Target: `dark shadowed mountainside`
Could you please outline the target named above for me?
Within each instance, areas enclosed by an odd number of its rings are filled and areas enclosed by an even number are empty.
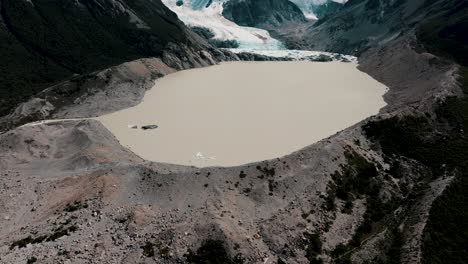
[[[0,0],[0,56],[2,60],[0,67],[0,115],[4,114],[13,106],[45,88],[77,74],[80,75],[139,58],[161,55],[163,49],[169,42],[189,44],[194,47],[198,45],[189,36],[185,27],[173,12],[166,8],[160,0],[125,0],[121,1],[111,0],[81,0],[73,1],[59,0],[55,1],[39,0]]]
[[[314,6],[312,9],[313,13],[315,14],[318,19],[323,19],[328,16],[332,15],[340,10],[344,7],[344,4],[335,2],[330,0],[329,1],[324,3],[325,4]]]
[[[296,23],[303,23],[307,21],[304,15],[297,5],[287,0],[232,0],[224,4],[223,16],[239,25],[245,26],[265,28],[269,28],[293,22]]]
[[[420,0],[408,1],[350,0],[339,11],[324,18],[300,31],[294,30],[279,32],[279,37],[286,41],[287,46],[296,48],[326,50],[354,54],[359,54],[371,46],[382,45],[408,32],[416,29],[423,24],[427,24],[435,17],[443,18],[443,25],[449,28],[447,32],[462,32],[463,26],[466,22],[466,1],[462,0],[456,0],[444,1],[440,0],[432,1]],[[465,20],[456,27],[450,27],[457,19]],[[438,28],[428,27],[430,33]]]

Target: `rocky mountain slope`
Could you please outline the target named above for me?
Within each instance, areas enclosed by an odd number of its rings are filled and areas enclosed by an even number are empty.
[[[343,7],[343,5],[347,0],[342,1],[338,0],[290,0],[294,3],[303,11],[305,15],[311,19],[321,19],[336,12]]]
[[[280,34],[290,47],[325,50],[347,53],[348,54],[358,54],[370,46],[375,45],[384,44],[409,31],[413,30],[423,23],[429,20],[433,16],[457,17],[463,20],[466,7],[466,1],[453,0],[447,1],[428,1],[424,0],[406,1],[351,0],[347,2],[341,10],[341,11],[320,20],[316,23],[308,26],[300,31],[284,31]]]
[[[112,0],[74,1],[46,1],[40,0],[28,1],[0,0],[0,55],[3,59],[0,68],[0,115],[6,114],[12,107],[45,88],[75,76],[89,73],[140,58],[160,56],[169,43],[179,43],[189,46],[194,50],[201,50],[204,46],[203,41],[197,40],[169,9],[159,0],[117,1]]]
[[[336,13],[344,7],[344,4],[330,0],[320,5],[314,6],[311,9],[311,10],[317,18],[318,19],[323,19]]]
[[[264,28],[270,28],[289,23],[304,23],[307,21],[302,11],[293,3],[288,0],[230,0],[223,5],[223,10],[222,15],[226,18],[234,22],[239,25],[244,26]]]

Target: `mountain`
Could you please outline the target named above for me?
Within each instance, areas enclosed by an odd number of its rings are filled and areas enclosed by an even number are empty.
[[[254,263],[359,263],[405,264],[422,263],[466,263],[468,238],[468,161],[468,2],[464,0],[350,0],[339,10],[313,23],[290,23],[286,28],[278,27],[278,36],[290,46],[355,54],[360,59],[356,67],[390,88],[384,96],[387,105],[379,113],[318,142],[283,157],[234,167],[212,167],[200,168],[152,162],[143,159],[124,146],[99,121],[89,118],[138,104],[156,79],[176,71],[240,58],[227,51],[210,47],[199,35],[246,41],[258,33],[269,35],[265,30],[237,25],[221,16],[223,1],[208,0],[176,1],[164,0],[170,11],[155,0],[5,1],[1,0],[1,53],[4,57],[1,78],[19,83],[23,75],[48,87],[29,91],[28,85],[9,87],[10,98],[3,99],[1,106],[12,101],[21,101],[25,94],[34,94],[7,116],[12,126],[5,126],[0,120],[0,186],[0,263]],[[196,35],[178,19],[192,27],[205,25],[209,30],[197,28]],[[251,41],[252,47],[259,47],[259,42]]]
[[[275,27],[289,23],[303,23],[307,21],[301,10],[293,3],[288,0],[230,0],[223,5],[223,10],[222,15],[226,18],[234,22],[239,25],[244,26],[266,28]]]
[[[343,7],[345,1],[331,0],[290,0],[294,3],[300,8],[308,18],[314,20],[321,19],[326,16],[334,13]]]
[[[337,12],[342,8],[344,7],[344,4],[333,1],[330,0],[322,4],[313,6],[312,7],[311,9],[313,13],[318,19],[322,19]]]
[[[432,16],[440,16],[446,13],[458,14],[463,13],[465,9],[466,1],[459,1],[455,0],[445,1],[424,1],[426,0],[404,1],[352,0],[347,2],[339,12],[329,15],[320,20],[313,25],[309,25],[298,34],[297,31],[293,32],[283,32],[279,34],[281,39],[288,43],[289,47],[324,50],[340,52],[350,54],[357,54],[371,46],[387,42],[410,30],[416,29],[424,23],[428,23]],[[458,15],[459,19],[462,19],[463,15]]]
[[[177,13],[178,17],[187,25],[195,29],[205,37],[209,36],[209,41],[214,44],[223,47],[231,47],[235,46],[244,49],[265,49],[276,50],[284,47],[281,42],[271,37],[267,30],[239,25],[223,16],[225,5],[232,1],[224,0],[215,0],[211,1],[205,0],[186,0],[182,1],[172,0],[163,0],[163,3],[170,8],[173,12]]]
[[[165,47],[170,43],[180,43],[196,49],[207,47],[205,43],[191,33],[178,18],[176,14],[172,12],[159,0],[142,0],[128,1],[102,0],[52,1],[42,0],[26,1],[0,0],[0,55],[3,59],[0,68],[0,115],[4,115],[15,105],[47,87],[54,85],[73,76],[85,74],[139,58],[161,56]]]

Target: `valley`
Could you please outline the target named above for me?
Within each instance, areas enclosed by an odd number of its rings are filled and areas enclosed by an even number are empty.
[[[468,3],[463,0],[121,0],[0,0],[0,159],[0,263],[67,263],[322,264],[377,263],[466,264],[468,236],[466,199],[468,167],[467,33]]]

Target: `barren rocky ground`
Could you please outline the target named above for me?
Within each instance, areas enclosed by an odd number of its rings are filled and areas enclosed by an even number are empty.
[[[350,205],[340,198],[331,197],[330,184],[347,173],[348,169],[359,171],[362,165],[352,165],[352,159],[376,169],[374,179],[381,185],[379,196],[388,201],[396,197],[405,197],[419,180],[423,173],[409,174],[399,179],[388,176],[383,155],[364,135],[361,128],[365,121],[299,151],[278,159],[231,168],[193,168],[145,161],[123,147],[97,120],[69,120],[19,126],[0,135],[1,203],[0,263],[23,263],[36,257],[40,263],[177,263],[187,261],[189,252],[195,252],[208,241],[222,241],[228,255],[244,259],[245,263],[308,263],[311,253],[307,249],[314,247],[314,237],[318,236],[322,242],[315,254],[327,262],[332,261],[331,252],[339,245],[350,241],[363,220],[367,205],[366,195],[358,195]],[[397,49],[373,50],[361,57],[360,68],[389,86],[390,90],[386,96],[388,106],[373,120],[422,109],[430,109],[437,99],[459,93],[455,73],[456,65],[432,66],[427,63],[434,55],[414,52],[409,41],[403,39],[394,42],[408,62],[408,68],[388,71],[400,59],[391,53]],[[120,82],[113,91],[102,90],[76,99],[75,103],[51,112],[53,118],[87,117],[116,110],[112,105],[128,106],[138,103],[148,85],[145,81],[135,82],[153,74],[165,75],[178,69],[158,58],[127,63],[96,75],[101,78],[110,73],[110,84]],[[391,214],[395,216],[404,211],[411,220],[410,234],[420,236],[431,203],[452,178],[440,175],[418,204],[417,210],[400,206]],[[380,254],[389,234],[390,225],[381,228],[365,241],[352,255],[353,262],[360,263]],[[416,86],[411,78],[400,79],[400,73],[414,71],[408,76],[427,76],[427,82],[420,82]],[[417,248],[409,252],[417,255],[418,243],[407,240],[406,245]],[[383,53],[377,61],[366,56],[372,57],[372,52]],[[134,90],[129,94],[129,86]]]

